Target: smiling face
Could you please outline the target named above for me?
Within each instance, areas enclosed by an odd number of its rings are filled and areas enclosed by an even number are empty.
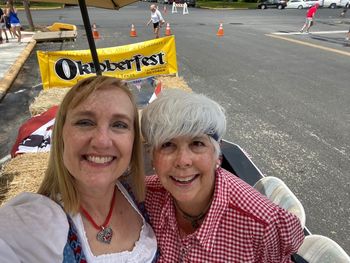
[[[215,181],[215,169],[219,161],[215,152],[214,147],[210,140],[208,135],[203,135],[198,137],[192,138],[188,136],[181,136],[164,143],[153,151],[153,164],[162,184],[166,190],[168,190],[180,206],[185,207],[190,207],[191,205],[204,206],[209,202],[213,192]]]
[[[76,180],[78,188],[86,188],[86,189],[107,187],[115,183],[116,179],[120,177],[127,168],[131,158],[134,139],[134,111],[132,102],[126,93],[119,88],[111,86],[106,88],[98,89],[91,94],[75,108],[68,110],[65,122],[63,128],[63,141],[64,145],[63,156],[63,161],[65,166],[70,173]]]

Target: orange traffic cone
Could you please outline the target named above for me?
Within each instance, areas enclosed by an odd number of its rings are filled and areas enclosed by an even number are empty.
[[[166,36],[170,36],[171,34],[171,30],[169,22],[168,24],[167,22],[165,34]]]
[[[131,25],[130,37],[136,37],[137,35],[136,30],[134,24]]]
[[[223,24],[221,23],[220,23],[218,31],[216,35],[220,37],[223,36],[224,36]]]
[[[93,38],[96,39],[100,39],[100,35],[98,31],[97,30],[96,24],[94,23],[92,27]]]
[[[154,91],[154,92],[151,97],[148,103],[150,103],[154,101],[156,98],[157,100],[157,98],[159,94],[162,90],[162,85],[161,81],[159,81]]]

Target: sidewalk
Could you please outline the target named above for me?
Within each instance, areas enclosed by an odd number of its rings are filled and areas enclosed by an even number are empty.
[[[22,31],[22,39],[20,43],[17,42],[17,39],[11,38],[9,32],[7,31],[9,37],[9,41],[10,42],[6,43],[5,35],[3,33],[3,42],[0,46],[0,101],[5,96],[7,91],[11,86],[20,70],[30,54],[34,47],[37,41],[31,39],[33,38],[34,32],[30,32]]]

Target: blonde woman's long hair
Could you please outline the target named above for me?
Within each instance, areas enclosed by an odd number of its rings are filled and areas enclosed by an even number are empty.
[[[145,195],[144,170],[141,139],[137,106],[133,97],[126,83],[116,78],[104,76],[95,76],[84,79],[71,88],[64,98],[56,115],[55,123],[52,138],[52,144],[48,166],[43,180],[39,188],[38,193],[47,196],[53,200],[63,205],[65,212],[74,214],[78,212],[80,208],[80,197],[76,185],[74,177],[69,172],[65,166],[63,160],[63,152],[64,148],[63,135],[63,129],[68,111],[76,107],[88,98],[88,96],[97,90],[112,87],[119,88],[127,94],[133,104],[134,112],[134,128],[135,134],[129,172],[126,179],[130,185],[137,201],[143,201]]]

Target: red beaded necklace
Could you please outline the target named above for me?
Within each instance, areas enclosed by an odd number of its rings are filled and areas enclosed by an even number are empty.
[[[103,243],[110,244],[112,238],[113,232],[111,228],[112,227],[106,226],[108,225],[111,218],[115,202],[115,193],[116,189],[114,187],[114,190],[108,215],[107,216],[104,223],[100,226],[96,224],[96,223],[88,212],[81,206],[81,210],[83,214],[90,223],[99,231],[96,236],[97,240]]]

